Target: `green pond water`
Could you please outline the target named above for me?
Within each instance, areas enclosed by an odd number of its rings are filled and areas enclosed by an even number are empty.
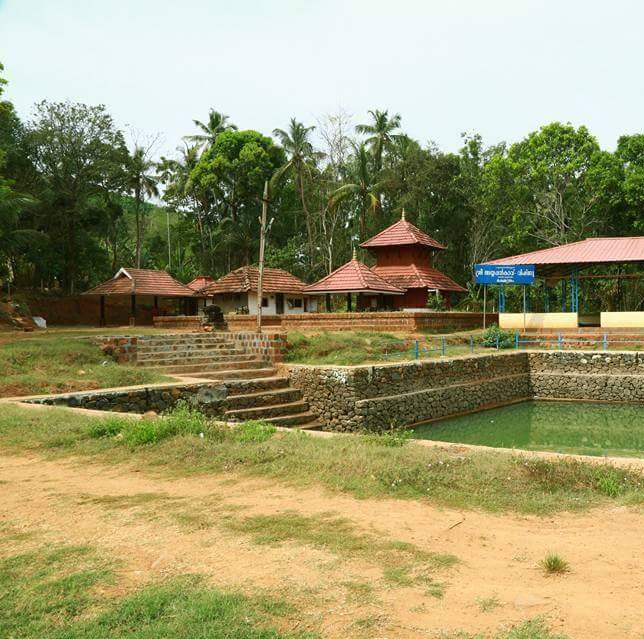
[[[528,401],[521,403],[416,426],[413,437],[423,439],[510,448],[601,456],[608,455],[644,457],[644,405],[608,404],[569,402]]]

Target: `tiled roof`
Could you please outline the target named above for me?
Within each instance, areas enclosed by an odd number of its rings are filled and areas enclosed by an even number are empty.
[[[83,293],[87,295],[148,295],[164,297],[193,297],[194,291],[179,282],[165,271],[161,271],[146,269],[121,268],[112,278]]]
[[[447,248],[406,220],[403,212],[403,217],[399,221],[385,229],[370,239],[360,244],[361,247],[366,248],[386,247],[406,245],[423,245],[438,250],[443,250]]]
[[[592,263],[625,262],[644,262],[644,237],[613,237],[591,238],[580,241],[526,253],[490,261],[485,264],[514,265],[512,264],[557,265]]]
[[[372,267],[372,271],[391,283],[403,289],[416,288],[422,288],[437,289],[443,291],[465,292],[465,289],[449,277],[436,269],[429,266],[411,264],[413,265],[393,266],[376,266]]]
[[[233,271],[213,282],[199,292],[203,295],[212,295],[228,293],[241,293],[258,290],[259,268],[254,266],[244,266]],[[266,293],[284,293],[301,294],[306,286],[304,282],[285,270],[265,267],[263,275],[262,290]]]
[[[367,266],[355,258],[312,285],[306,287],[305,292],[318,294],[331,293],[352,293],[363,292],[367,293],[402,294],[403,290],[390,283],[378,275]]]
[[[212,277],[200,275],[196,277],[190,282],[186,286],[194,291],[199,291],[210,284],[215,281]]]

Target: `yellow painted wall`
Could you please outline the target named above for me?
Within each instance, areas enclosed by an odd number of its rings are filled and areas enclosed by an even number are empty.
[[[530,329],[553,328],[577,328],[578,324],[578,317],[577,313],[525,313],[525,328]],[[522,330],[524,327],[524,313],[499,313],[499,326],[503,329],[517,329]]]
[[[644,312],[601,312],[601,327],[610,328],[644,328]]]

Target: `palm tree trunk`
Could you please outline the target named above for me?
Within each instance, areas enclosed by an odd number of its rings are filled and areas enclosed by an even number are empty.
[[[313,255],[314,251],[311,218],[308,208],[306,204],[304,188],[304,183],[302,174],[298,171],[296,180],[302,206],[305,216],[306,229],[307,231],[308,247],[309,267],[312,268],[313,262]]]

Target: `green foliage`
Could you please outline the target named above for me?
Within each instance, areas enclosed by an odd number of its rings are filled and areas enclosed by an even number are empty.
[[[567,561],[557,554],[550,551],[540,563],[540,565],[547,574],[563,574],[570,571],[570,567]]]
[[[362,436],[364,440],[374,445],[388,447],[401,447],[411,440],[413,434],[411,430],[399,428],[391,428],[391,429],[376,433],[367,433]]]
[[[240,442],[245,443],[249,442],[260,443],[267,441],[272,438],[276,431],[276,429],[271,423],[255,420],[249,420],[236,427],[233,432],[235,439]]]
[[[436,311],[446,311],[447,307],[444,297],[434,292],[430,292],[427,299],[426,306],[429,309]]]
[[[515,345],[515,337],[513,333],[500,329],[495,323],[486,329],[483,335],[483,345],[488,348],[498,348],[502,349],[513,348]]]

